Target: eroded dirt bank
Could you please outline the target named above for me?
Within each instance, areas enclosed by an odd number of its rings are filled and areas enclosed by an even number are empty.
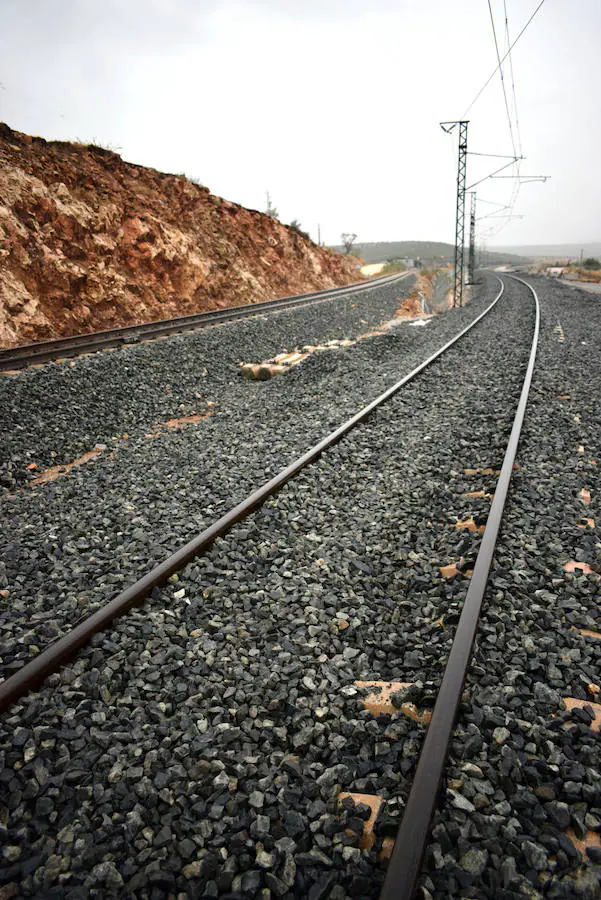
[[[96,146],[44,140],[19,133],[0,123],[0,346],[7,346],[267,299],[349,283],[362,278],[351,262],[314,244],[302,234],[268,216],[227,201],[181,175],[172,175],[122,161],[118,154]]]

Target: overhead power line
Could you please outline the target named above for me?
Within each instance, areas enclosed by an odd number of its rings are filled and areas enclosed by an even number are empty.
[[[484,153],[472,151],[468,151],[468,155],[472,156],[476,156],[496,158],[510,159],[515,161],[518,158],[525,158],[523,157],[516,157],[515,155],[500,154],[492,153]]]
[[[507,208],[507,204],[501,203],[497,201],[492,201],[484,199],[483,199],[479,197],[478,199],[478,203],[484,203],[488,205],[491,205],[499,207],[504,209]]]
[[[495,49],[497,65],[467,108],[461,120],[440,123],[443,130],[450,133],[459,125],[460,131],[465,130],[464,136],[460,132],[456,216],[454,305],[461,305],[463,289],[463,241],[465,222],[465,194],[488,179],[504,178],[513,182],[510,199],[506,204],[494,204],[490,201],[481,201],[496,207],[495,211],[483,216],[476,216],[474,192],[472,195],[472,205],[470,219],[470,234],[469,281],[473,281],[473,270],[475,263],[475,240],[476,222],[482,219],[491,219],[492,231],[501,227],[502,223],[523,217],[513,213],[522,184],[534,181],[546,181],[548,176],[521,176],[520,166],[523,156],[517,103],[512,51],[544,4],[544,0],[540,0],[515,39],[511,42],[508,18],[508,0],[503,0],[504,26],[503,56],[499,42],[493,9],[492,0],[487,0]],[[467,115],[498,72],[500,76],[505,110],[513,154],[467,152]],[[485,176],[467,186],[467,156],[493,157],[507,161]],[[511,168],[512,175],[499,174]],[[502,65],[509,59],[508,67],[504,70]],[[509,95],[509,83],[512,89]]]
[[[513,110],[515,118],[515,128],[517,136],[518,149],[518,153],[522,155],[522,147],[519,123],[513,64],[513,57],[511,51],[511,43],[509,30],[507,4],[507,0],[503,0],[503,4],[505,21],[505,30],[506,44],[511,81],[513,104]],[[510,213],[513,211],[518,200],[522,183],[520,179],[520,164],[519,160],[516,164],[515,172],[518,177],[514,183],[508,208]],[[499,228],[504,227],[500,224]]]
[[[497,60],[497,68],[501,80],[504,102],[511,141],[514,154],[516,154],[514,175],[517,176],[514,183],[507,209],[512,213],[518,198],[521,184],[520,179],[521,139],[518,132],[518,145],[520,149],[516,152],[516,142],[514,131],[512,115],[508,98],[504,72],[495,25],[491,0],[488,0],[488,5]],[[516,117],[515,131],[519,132],[519,126],[517,118],[517,104],[515,88],[509,31],[507,7],[507,1],[503,0],[504,16],[505,20],[506,52],[504,59],[508,57],[511,74],[513,97],[513,110]]]
[[[488,215],[480,216],[475,220],[480,221],[484,219],[501,219],[505,220],[514,219],[523,219],[526,217],[521,214],[503,214],[499,215],[495,214],[490,214]]]
[[[538,5],[518,35],[500,61],[499,65],[495,68],[487,80],[467,108],[462,118],[464,118],[471,109],[495,76],[500,66],[507,58],[536,15],[543,5],[546,0],[540,0]]]
[[[506,35],[506,42],[508,49],[507,53],[509,58],[509,68],[510,72],[513,102],[518,149],[518,152],[521,156],[522,150],[518,113],[513,65],[513,57],[511,56],[509,31],[507,7],[507,2],[504,0],[505,31]]]
[[[515,157],[517,157],[515,140],[513,132],[512,118],[510,112],[501,60],[494,19],[491,0],[488,0],[488,5],[498,65],[498,70],[500,75],[508,124],[513,152]]]
[[[485,176],[467,187],[466,190],[470,191],[476,186],[486,180],[495,177],[500,172],[512,165],[517,161],[517,157],[512,157],[510,161],[494,171],[494,172],[490,174]],[[512,178],[517,176],[506,176]]]
[[[488,176],[492,179],[516,179],[521,182],[525,183],[529,182],[538,181],[545,183],[552,176],[544,175],[511,175],[505,176],[493,174],[494,175]]]

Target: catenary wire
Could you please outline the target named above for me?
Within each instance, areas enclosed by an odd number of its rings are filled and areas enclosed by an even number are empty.
[[[488,5],[492,28],[499,73],[501,79],[504,101],[506,110],[511,141],[514,157],[517,156],[515,140],[513,130],[512,120],[510,112],[501,60],[501,57],[498,43],[491,0],[488,0]]]
[[[515,46],[522,36],[538,12],[544,4],[545,0],[540,0],[538,5],[512,44],[507,52],[503,57],[500,62],[503,63],[511,51]],[[462,117],[463,120],[492,80],[497,72],[498,66],[497,66],[469,105]]]
[[[507,0],[503,0],[504,4],[505,27],[506,39],[508,49],[506,54],[508,58],[512,92],[513,104],[518,151],[518,155],[522,156],[522,147],[518,111],[515,86],[515,79],[513,65],[513,58],[511,54],[511,44],[509,32],[507,4]]]

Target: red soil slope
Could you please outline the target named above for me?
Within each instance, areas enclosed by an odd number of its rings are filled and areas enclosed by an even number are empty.
[[[355,263],[312,243],[308,238],[268,216],[221,199],[188,179],[124,162],[117,154],[99,147],[45,140],[19,133],[0,123],[0,346],[8,346],[274,298],[349,283],[361,279]]]

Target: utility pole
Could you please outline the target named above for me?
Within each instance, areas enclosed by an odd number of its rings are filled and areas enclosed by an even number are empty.
[[[454,296],[453,307],[462,307],[464,278],[465,232],[465,203],[467,159],[467,137],[469,120],[461,120],[453,122],[444,122],[439,124],[449,134],[457,124],[459,128],[458,153],[457,195],[456,206],[455,243],[454,261],[455,265],[454,278]]]
[[[468,261],[468,284],[473,285],[475,282],[475,239],[476,217],[476,192],[471,192],[470,221],[470,237]]]
[[[317,227],[318,235],[318,246],[321,246],[321,236],[320,225],[319,223]]]

